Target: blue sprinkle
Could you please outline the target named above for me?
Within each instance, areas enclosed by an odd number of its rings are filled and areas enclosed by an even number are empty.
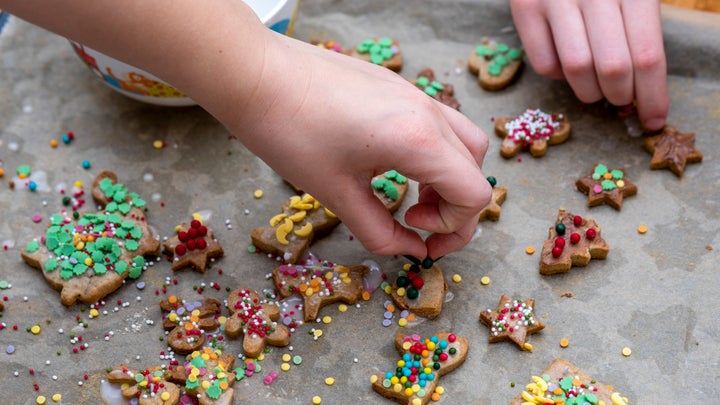
[[[6,349],[6,353],[9,354],[13,354],[15,351],[15,347],[12,345],[8,345]]]
[[[62,140],[65,144],[69,144],[71,140],[70,136],[66,134],[67,135],[63,135]]]
[[[35,191],[37,189],[37,185],[34,181],[30,181],[28,185],[28,186],[31,191]]]
[[[82,165],[82,166],[84,169],[88,169],[92,166],[91,165],[89,160],[83,160]]]

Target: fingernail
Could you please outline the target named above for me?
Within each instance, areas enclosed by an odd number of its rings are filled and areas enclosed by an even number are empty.
[[[661,128],[665,123],[665,119],[661,118],[652,118],[654,119],[649,119],[645,121],[643,125],[647,129],[653,130],[657,130]]]

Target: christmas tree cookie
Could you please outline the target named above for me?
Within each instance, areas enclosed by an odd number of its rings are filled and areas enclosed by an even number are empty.
[[[600,226],[592,219],[572,214],[560,209],[554,226],[550,227],[548,238],[544,243],[540,259],[539,273],[546,275],[567,272],[574,266],[586,266],[591,259],[606,259],[610,249],[606,241],[602,238]]]
[[[441,268],[430,261],[427,263],[414,263],[404,265],[391,287],[391,296],[397,307],[404,310],[408,310],[417,315],[429,318],[435,317],[441,313],[446,294],[448,287],[445,282],[443,273]]]
[[[515,118],[504,117],[496,120],[494,128],[497,135],[503,139],[500,150],[501,157],[511,158],[517,155],[523,150],[528,150],[534,158],[546,155],[548,145],[556,145],[564,142],[569,138],[571,130],[569,121],[565,115],[553,113],[549,114],[537,109],[527,109],[524,113]]]
[[[503,43],[491,44],[490,41],[486,41],[470,53],[468,60],[468,66],[472,74],[477,75],[480,86],[484,89],[490,91],[496,91],[504,89],[508,86],[518,77],[523,66],[523,59],[524,53],[521,49],[509,47],[508,45]]]

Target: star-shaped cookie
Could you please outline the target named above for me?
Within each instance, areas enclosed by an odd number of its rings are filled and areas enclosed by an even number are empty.
[[[695,133],[680,133],[673,127],[669,126],[665,126],[660,134],[655,135],[644,138],[643,144],[646,150],[653,154],[650,164],[650,169],[669,169],[678,177],[682,177],[687,163],[698,163],[702,161],[703,155],[694,145],[695,141]]]
[[[460,110],[460,104],[454,95],[454,85],[447,83],[441,83],[436,80],[434,71],[430,68],[425,68],[419,72],[417,78],[412,81],[413,84],[428,95],[453,109]]]
[[[225,326],[226,335],[230,338],[236,338],[243,334],[243,350],[246,357],[251,358],[257,358],[263,351],[266,345],[279,347],[286,346],[290,343],[290,333],[287,327],[276,322],[280,317],[280,309],[276,304],[262,301],[257,293],[253,290],[240,288],[231,292],[228,299],[228,308],[231,314],[226,321]]]
[[[591,207],[606,204],[617,210],[621,210],[624,197],[636,195],[639,188],[627,178],[623,169],[616,169],[610,170],[605,164],[596,164],[593,169],[593,173],[584,177],[577,179],[575,184],[578,190],[588,194],[588,206]]]
[[[571,130],[570,123],[566,115],[562,114],[544,112],[539,109],[527,109],[524,113],[515,118],[504,117],[496,119],[494,128],[497,135],[503,139],[500,149],[501,156],[507,159],[516,156],[524,149],[528,150],[533,157],[540,157],[546,154],[548,146],[563,143],[569,138]]]
[[[219,323],[216,317],[220,312],[221,303],[213,298],[208,298],[203,301],[185,301],[174,295],[160,301],[160,307],[164,313],[162,322],[164,330],[169,331],[167,335],[167,343],[176,353],[187,354],[199,349],[205,344],[207,332],[219,329]]]
[[[554,226],[549,228],[548,239],[544,242],[541,254],[539,272],[546,275],[570,271],[572,266],[586,266],[591,259],[605,259],[609,252],[609,245],[601,236],[601,228],[594,220],[569,213],[561,208]]]
[[[325,263],[316,263],[312,262],[305,265],[282,265],[273,270],[272,277],[280,295],[285,298],[296,292],[304,301],[304,318],[306,322],[316,320],[321,307],[337,302],[343,302],[347,304],[355,304],[361,297],[364,290],[363,277],[370,269],[364,265],[358,265],[350,267]]]
[[[223,256],[224,252],[222,247],[214,237],[212,229],[203,225],[199,219],[193,219],[190,224],[184,223],[175,228],[176,235],[164,242],[163,246],[165,253],[172,257],[172,270],[178,270],[189,267],[201,272],[205,272],[208,262],[215,258]]]
[[[468,339],[451,333],[441,332],[433,335],[428,338],[423,338],[419,335],[406,335],[399,333],[395,336],[395,347],[401,357],[393,371],[376,374],[371,377],[372,390],[387,398],[406,405],[423,405],[428,403],[440,382],[440,378],[458,367],[465,361],[469,348]]]
[[[535,317],[534,312],[534,299],[520,300],[514,300],[506,295],[502,295],[496,309],[488,309],[481,312],[479,317],[480,321],[490,329],[489,342],[493,343],[505,340],[509,340],[516,344],[521,350],[525,350],[526,339],[528,335],[536,333],[544,328],[544,324]]]

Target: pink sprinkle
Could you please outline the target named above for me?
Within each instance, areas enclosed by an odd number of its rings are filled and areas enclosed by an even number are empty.
[[[36,223],[41,222],[42,220],[42,216],[39,214],[34,214],[32,217],[32,221]]]
[[[264,384],[267,385],[271,385],[273,381],[273,378],[269,377],[271,376],[266,376],[263,380]]]
[[[596,193],[601,193],[603,190],[601,186],[599,185],[595,185],[593,188],[593,192]]]

